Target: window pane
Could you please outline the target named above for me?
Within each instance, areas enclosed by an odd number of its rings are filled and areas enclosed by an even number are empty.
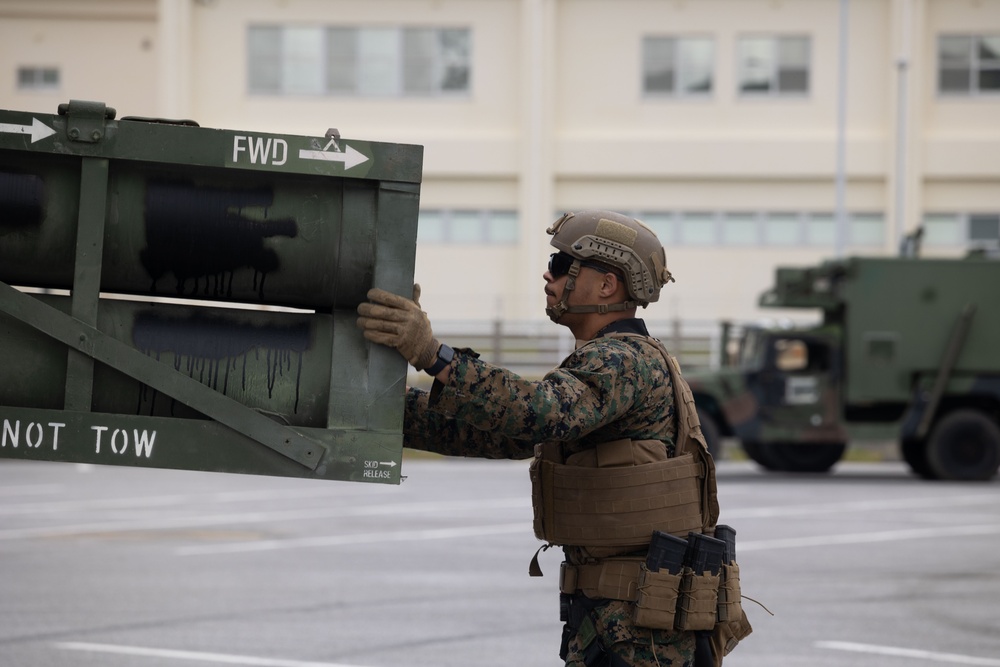
[[[753,214],[733,213],[735,214],[728,214],[724,217],[722,226],[723,238],[723,243],[727,245],[757,245],[759,239],[757,222]]]
[[[358,55],[361,73],[358,82],[359,93],[369,95],[397,95],[401,89],[400,82],[400,37],[399,30],[391,28],[377,29],[365,29],[359,30],[359,44]]]
[[[643,39],[643,66],[644,92],[671,93],[674,89],[674,42],[673,38],[647,37]]]
[[[971,67],[972,42],[972,38],[967,36],[943,36],[939,38],[939,63],[941,67]]]
[[[970,241],[997,241],[1000,237],[1000,216],[994,215],[970,215],[969,220],[969,237]]]
[[[285,93],[311,94],[323,92],[324,87],[323,74],[324,33],[321,28],[307,27],[286,27],[283,34],[282,73],[282,88]]]
[[[785,246],[798,245],[801,241],[801,229],[799,223],[798,216],[793,214],[771,214],[765,219],[764,229],[765,244]]]
[[[327,32],[327,59],[326,68],[327,90],[331,92],[344,93],[354,93],[357,88],[357,30],[350,28],[330,28]]]
[[[46,87],[54,87],[58,86],[59,80],[59,70],[52,68],[47,68],[42,70],[42,84]]]
[[[996,65],[1000,64],[1000,36],[984,36],[979,39],[978,48],[979,61],[982,66]]]
[[[833,246],[836,239],[836,222],[833,214],[811,214],[807,223],[807,240],[810,246]]]
[[[680,39],[678,43],[679,48],[678,87],[680,91],[688,93],[711,92],[712,88],[713,62],[713,40],[706,38]]]
[[[882,217],[876,214],[859,214],[857,215],[852,215],[849,224],[849,235],[851,244],[856,245],[881,245],[884,241],[884,225]]]
[[[714,245],[716,241],[716,234],[714,216],[710,214],[696,213],[683,213],[681,221],[681,235],[680,242],[689,245]]]
[[[780,92],[808,92],[809,84],[809,72],[806,70],[795,70],[781,69],[778,73],[777,87]]]
[[[488,228],[487,226],[488,240],[491,243],[510,244],[516,244],[519,237],[518,221],[516,213],[512,211],[490,211],[488,214]]]
[[[656,235],[662,244],[666,245],[674,241],[674,225],[673,216],[668,213],[647,213],[641,216],[641,221],[647,225]]]
[[[281,28],[274,26],[250,26],[248,34],[248,85],[250,92],[267,93],[275,93],[281,91],[281,70],[282,62],[281,53],[282,37]]]
[[[440,84],[440,91],[468,91],[470,86],[471,58],[471,32],[466,29],[446,29],[439,32],[441,66],[442,70]]]
[[[941,92],[970,92],[972,78],[970,70],[958,70],[946,69],[940,71],[940,79],[939,83]]]
[[[438,46],[436,31],[432,29],[406,29],[403,33],[403,80],[405,93],[430,93],[433,89],[437,48]]]
[[[778,40],[778,63],[780,68],[795,69],[808,69],[809,65],[809,39],[806,37],[783,37]]]
[[[962,222],[958,215],[931,215],[925,217],[923,223],[924,231],[923,242],[928,245],[949,246],[962,245],[964,241]]]
[[[476,211],[456,211],[451,213],[451,219],[449,229],[450,241],[457,243],[482,243],[486,241],[481,214]]]
[[[740,90],[744,92],[765,92],[771,89],[772,84],[771,80],[773,75],[775,64],[774,41],[769,38],[741,38],[739,45],[740,81]]]
[[[978,87],[979,91],[987,92],[994,91],[1000,91],[1000,69],[995,69],[991,70],[982,70],[979,72],[978,83]]]
[[[418,234],[417,238],[418,242],[440,243],[446,241],[446,231],[444,217],[441,211],[434,210],[422,211],[419,212],[418,221]]]

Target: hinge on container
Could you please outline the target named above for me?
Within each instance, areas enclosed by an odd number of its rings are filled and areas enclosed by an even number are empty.
[[[96,143],[105,137],[106,120],[111,120],[115,118],[116,112],[114,108],[107,107],[104,103],[87,101],[72,100],[67,104],[59,104],[58,109],[59,115],[67,116],[67,136],[72,141],[87,143]]]

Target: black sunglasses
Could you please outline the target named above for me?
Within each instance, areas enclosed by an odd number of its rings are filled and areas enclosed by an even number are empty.
[[[568,274],[571,266],[575,259],[574,257],[565,252],[561,251],[556,253],[551,254],[548,265],[548,271],[554,278],[558,278]],[[581,260],[581,266],[593,269],[602,273],[612,273],[619,276],[617,271],[599,264]]]

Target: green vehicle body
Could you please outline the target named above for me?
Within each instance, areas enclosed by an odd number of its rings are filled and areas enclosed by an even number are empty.
[[[387,348],[367,344],[355,325],[357,305],[372,286],[407,295],[412,289],[423,147],[343,139],[334,131],[313,137],[206,128],[192,122],[122,117],[102,103],[71,101],[52,115],[0,110],[0,429],[0,458],[61,461],[399,484],[406,362]]]
[[[925,478],[980,480],[994,477],[1000,463],[1000,273],[1000,262],[977,252],[963,259],[930,259],[914,257],[853,257],[804,268],[779,267],[773,287],[760,296],[761,307],[820,309],[822,323],[808,328],[745,327],[739,336],[727,325],[723,331],[724,366],[715,372],[691,373],[688,379],[710,436],[738,438],[749,456],[770,470],[824,472],[836,464],[854,437],[889,437],[898,441],[902,456],[915,472]]]

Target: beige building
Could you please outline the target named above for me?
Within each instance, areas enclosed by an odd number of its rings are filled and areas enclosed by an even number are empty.
[[[612,208],[640,216],[659,232],[677,280],[644,315],[651,320],[702,321],[761,317],[755,301],[779,264],[808,264],[839,254],[893,254],[903,233],[925,224],[924,254],[960,254],[971,246],[997,247],[1000,233],[1000,0],[380,0],[0,0],[0,108],[49,112],[68,99],[100,100],[124,114],[194,119],[204,126],[321,136],[331,126],[347,137],[426,146],[417,270],[425,307],[435,320],[544,320],[541,276],[550,250],[544,228],[559,212],[587,207]]]

